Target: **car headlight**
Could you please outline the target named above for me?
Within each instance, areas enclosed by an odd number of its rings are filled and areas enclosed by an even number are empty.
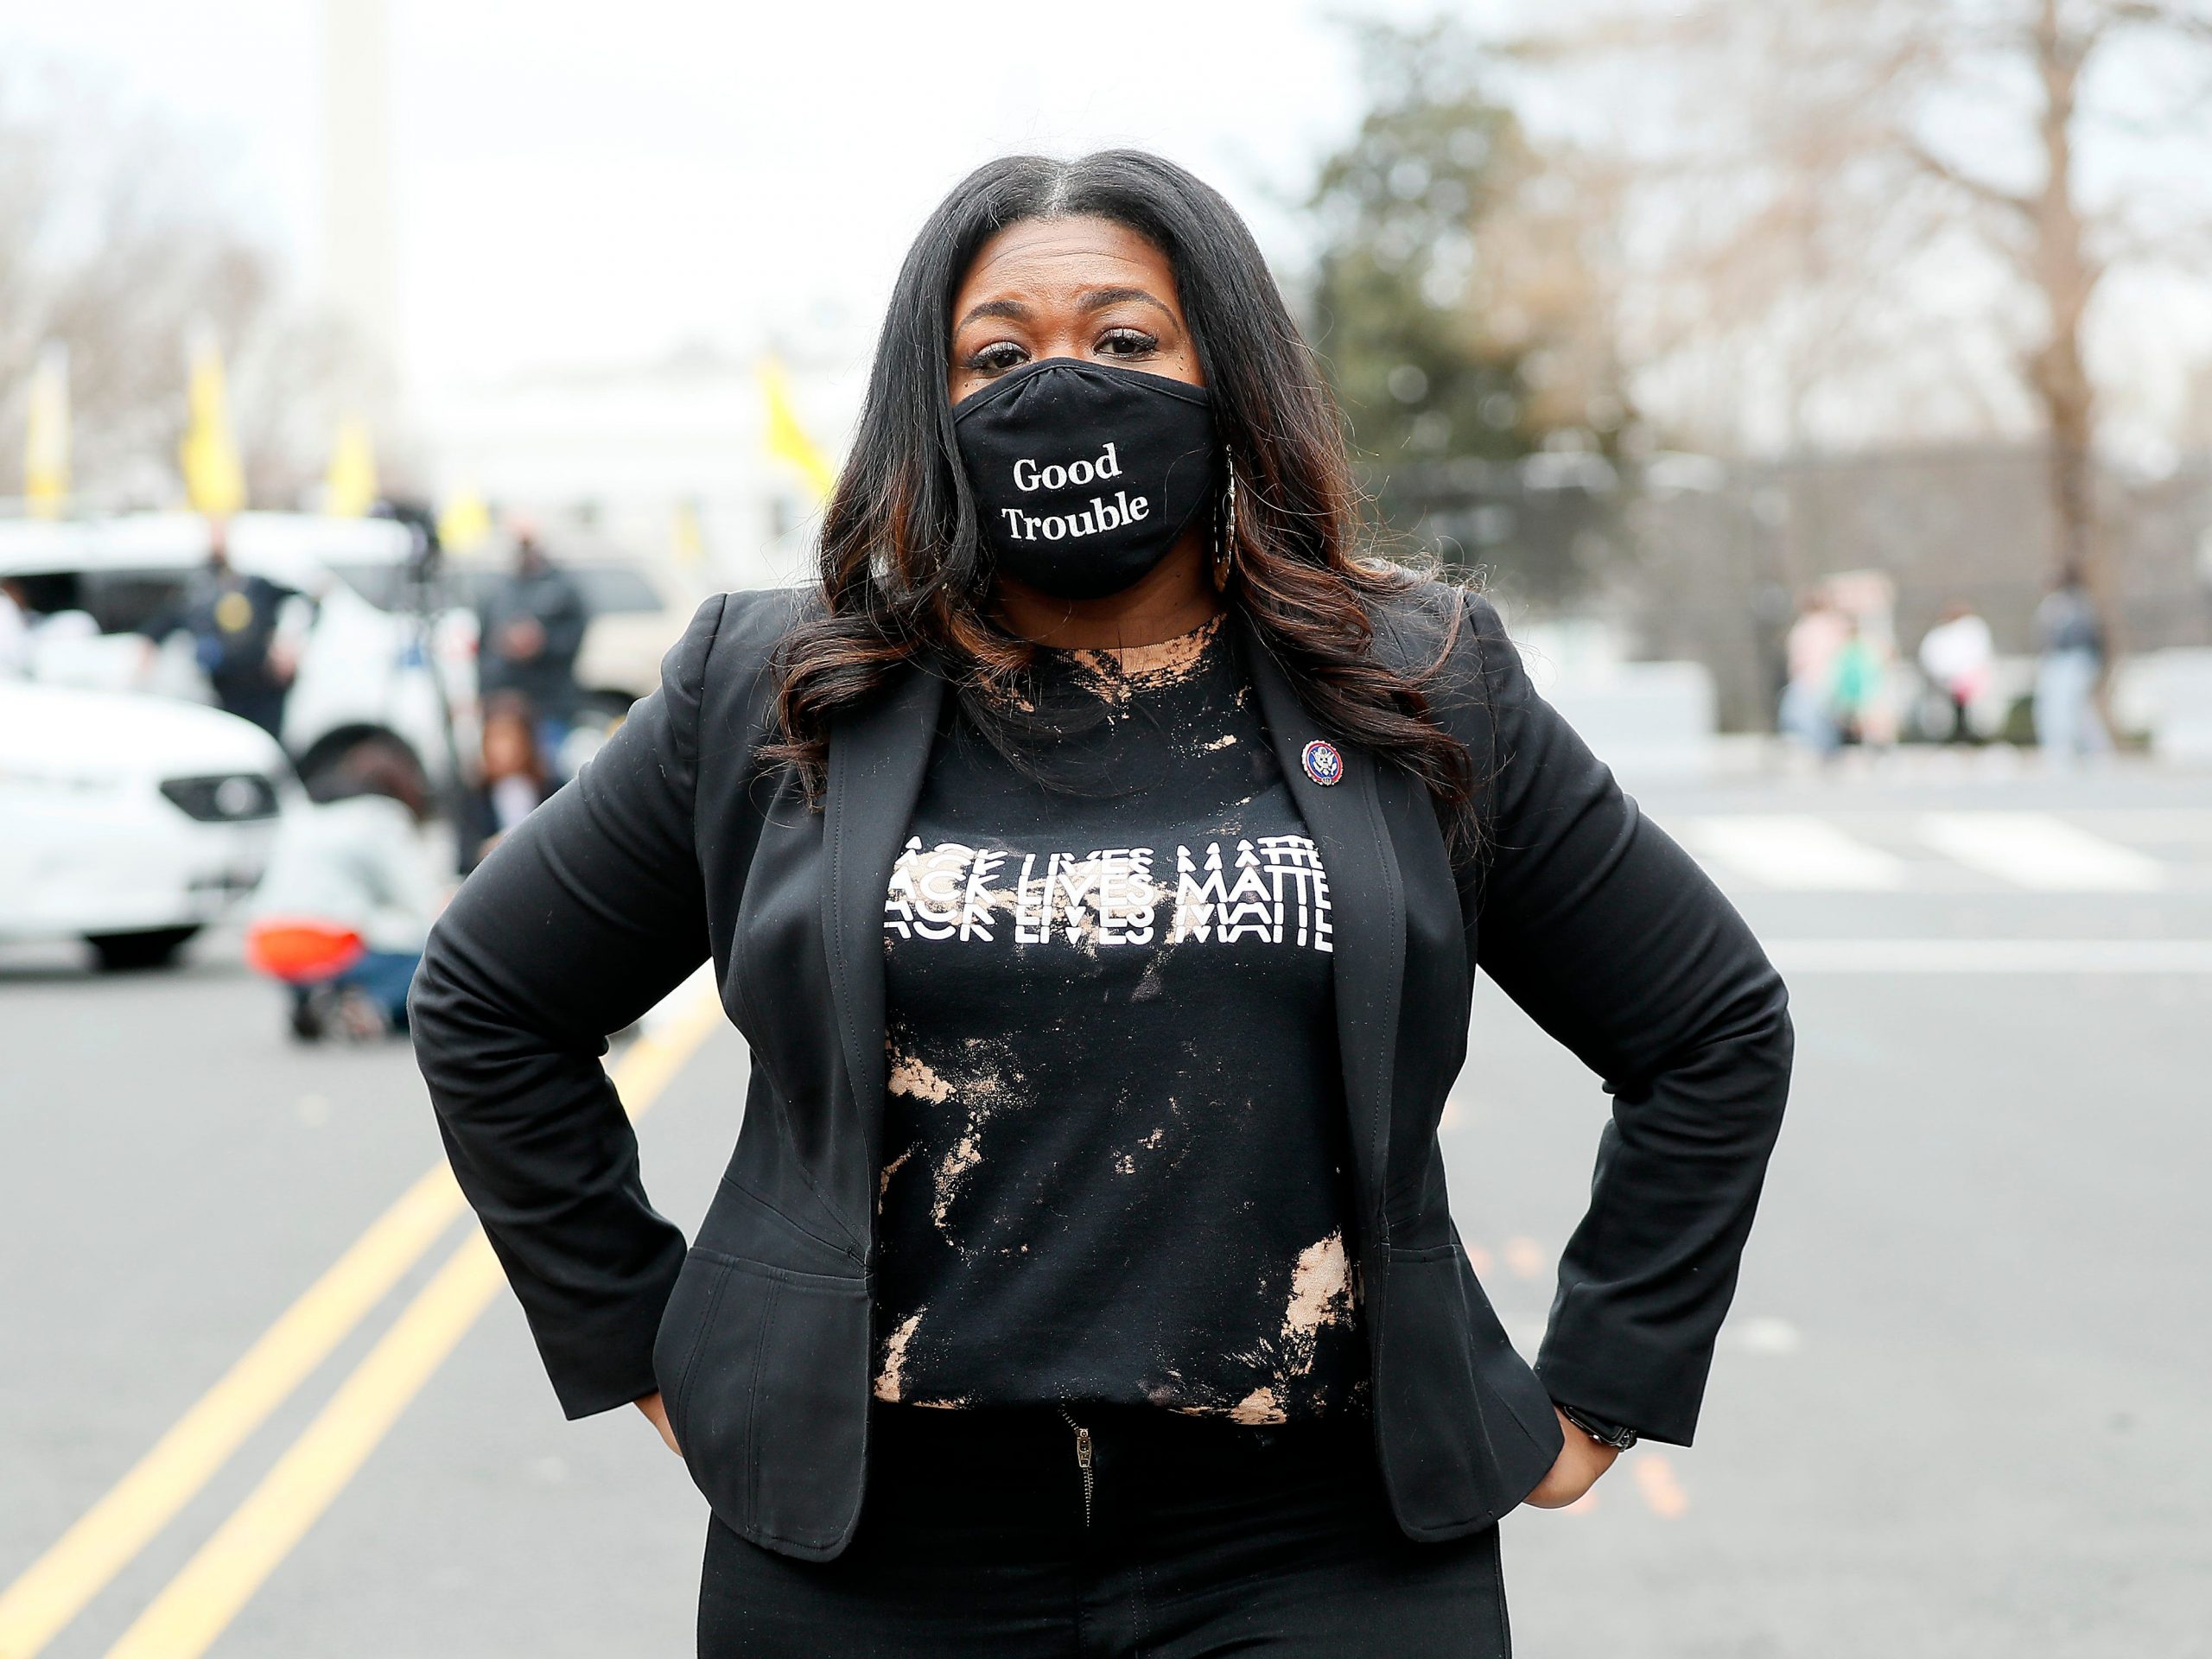
[[[212,776],[165,779],[158,785],[162,795],[196,821],[229,823],[272,818],[279,810],[276,785],[269,778],[255,773],[234,773]]]

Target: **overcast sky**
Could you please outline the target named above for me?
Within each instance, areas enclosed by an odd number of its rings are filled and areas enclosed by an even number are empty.
[[[1279,269],[1295,272],[1308,252],[1293,203],[1357,118],[1357,65],[1344,17],[1419,21],[1452,0],[1123,0],[1116,6],[928,4],[923,0],[790,0],[773,5],[702,0],[390,0],[403,370],[416,410],[527,369],[632,364],[695,340],[747,353],[765,340],[834,344],[841,380],[861,365],[898,259],[929,207],[968,168],[997,153],[1136,143],[1182,160],[1243,207]],[[322,186],[321,0],[0,0],[0,69],[58,67],[119,108],[155,112],[211,163],[207,189],[283,254],[308,294],[318,279]],[[2212,302],[2196,274],[2113,288],[2091,338],[2118,439],[2155,448],[2202,391],[2212,344]],[[1457,0],[1455,10],[1477,25],[1543,13],[1568,0]],[[1614,117],[1602,99],[1595,107],[1542,110],[1541,125]],[[2152,158],[2195,176],[2204,150],[2169,144]]]
[[[407,373],[417,397],[539,365],[630,361],[695,338],[745,348],[772,330],[823,331],[863,350],[899,255],[929,206],[967,168],[999,152],[1140,143],[1190,164],[1244,207],[1272,255],[1294,261],[1304,251],[1286,201],[1356,118],[1356,65],[1342,16],[1423,16],[1430,5],[1376,0],[1127,0],[1111,8],[813,0],[776,5],[563,0],[391,0],[401,301]],[[0,0],[0,56],[86,74],[125,106],[158,111],[217,159],[213,185],[312,283],[320,251],[321,148],[321,6],[313,0],[96,0],[90,5]]]

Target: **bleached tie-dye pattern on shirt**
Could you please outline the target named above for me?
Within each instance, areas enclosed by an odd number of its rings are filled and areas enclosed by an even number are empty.
[[[940,735],[884,908],[890,1046],[881,1204],[876,1395],[887,1401],[950,1407],[1087,1400],[1138,1402],[1255,1424],[1308,1418],[1353,1406],[1363,1394],[1364,1361],[1346,1238],[1345,1128],[1332,1006],[1332,907],[1326,872],[1278,766],[1230,641],[1215,626],[1138,652],[1055,655],[1043,670],[1038,706],[1064,734],[1013,763],[955,715]]]

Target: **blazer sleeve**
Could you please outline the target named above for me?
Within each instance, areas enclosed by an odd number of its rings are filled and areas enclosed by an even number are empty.
[[[1641,812],[1571,728],[1535,691],[1494,608],[1475,600],[1468,614],[1490,718],[1482,856],[1477,961],[1531,1017],[1603,1077],[1614,1105],[1600,1142],[1588,1211],[1561,1253],[1559,1287],[1536,1368],[1553,1398],[1660,1440],[1688,1445],[1788,1094],[1793,1040],[1784,985],[1744,920],[1700,868]]]
[[[465,883],[432,931],[409,1003],[414,1043],[454,1173],[519,1299],[563,1408],[573,1418],[623,1405],[655,1389],[652,1344],[685,1251],[683,1235],[646,1202],[632,1128],[601,1062],[609,1033],[632,1024],[707,958],[709,936],[693,823],[702,683],[727,602],[718,596],[703,605],[663,664],[661,688],[644,700],[582,772],[506,836]]]

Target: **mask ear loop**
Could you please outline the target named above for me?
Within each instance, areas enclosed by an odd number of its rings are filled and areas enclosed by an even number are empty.
[[[1222,506],[1216,518],[1216,543],[1211,573],[1217,593],[1225,591],[1233,571],[1236,546],[1236,479],[1232,454],[1224,451],[1226,484]]]

